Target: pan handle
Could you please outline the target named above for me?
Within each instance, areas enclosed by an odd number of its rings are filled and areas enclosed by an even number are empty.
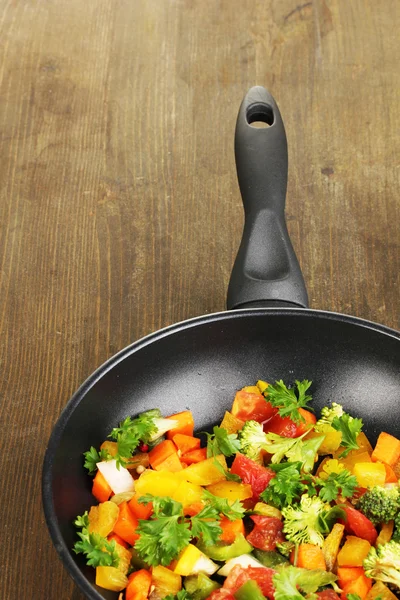
[[[287,306],[308,307],[308,299],[303,277],[287,231],[284,212],[287,182],[288,160],[286,135],[282,119],[276,103],[270,93],[263,87],[257,86],[250,89],[244,98],[238,113],[235,136],[235,155],[238,180],[244,206],[245,220],[242,239],[233,268],[228,289],[227,305],[228,309],[277,306],[282,307]],[[261,128],[253,126],[256,121],[269,125]]]

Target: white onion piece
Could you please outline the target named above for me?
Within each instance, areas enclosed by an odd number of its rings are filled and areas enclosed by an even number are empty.
[[[102,474],[114,493],[117,494],[124,492],[130,492],[134,491],[134,480],[128,470],[122,466],[118,469],[116,465],[116,460],[111,460],[107,461],[104,461],[97,463],[97,467]]]
[[[251,566],[252,567],[262,568],[264,565],[252,556],[249,554],[244,554],[237,557],[228,560],[223,567],[219,570],[217,574],[223,576],[227,576],[233,568],[234,566],[239,565],[244,568]]]
[[[204,573],[207,575],[212,575],[218,570],[219,566],[210,559],[210,558],[203,554],[196,562],[193,567],[191,571],[190,575],[196,575],[194,574]]]
[[[157,428],[157,430],[149,439],[150,442],[152,442],[163,436],[166,432],[174,428],[178,425],[178,420],[159,418],[154,418],[153,420],[154,424]]]

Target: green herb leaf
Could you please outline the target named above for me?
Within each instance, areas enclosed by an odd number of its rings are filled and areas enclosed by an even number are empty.
[[[354,418],[347,413],[343,413],[340,417],[335,417],[332,421],[332,427],[338,431],[340,431],[342,435],[341,445],[346,448],[338,457],[346,457],[351,450],[359,448],[357,441],[357,437],[361,431],[363,426],[363,421],[359,418]]]
[[[217,543],[222,532],[220,525],[219,511],[213,506],[210,504],[204,507],[198,514],[191,517],[191,525],[192,523],[191,531],[192,535],[197,538],[201,538],[205,545],[211,545]]]
[[[282,569],[273,576],[273,582],[275,589],[275,600],[303,600],[305,596],[310,597],[309,595],[317,592],[320,587],[331,585],[336,581],[337,577],[332,573],[317,569],[311,570],[289,566]]]
[[[212,434],[206,432],[207,438],[207,456],[208,458],[222,454],[228,457],[233,455],[240,451],[240,442],[236,433],[228,434],[227,430],[221,427],[214,426]]]
[[[348,497],[352,497],[357,486],[357,480],[355,476],[351,474],[348,470],[344,469],[338,473],[330,473],[326,479],[316,478],[316,484],[320,487],[319,496],[323,501],[328,502],[335,500],[339,496]]]
[[[121,466],[125,467],[126,463],[141,442],[147,443],[152,435],[158,431],[153,419],[160,418],[160,413],[159,409],[152,409],[141,414],[134,419],[128,417],[122,421],[118,427],[113,429],[109,437],[113,439],[117,442],[117,453],[114,457],[118,468]]]
[[[271,464],[270,466],[276,473],[260,496],[263,501],[279,509],[290,504],[295,500],[299,499],[303,492],[307,490],[307,486],[302,481],[302,476],[300,474],[302,462],[286,462],[278,464]]]
[[[298,411],[298,409],[306,407],[309,411],[308,403],[312,398],[312,396],[306,393],[312,384],[312,382],[307,380],[300,381],[296,380],[294,388],[288,388],[281,379],[275,382],[275,385],[269,385],[266,389],[264,394],[266,398],[273,406],[277,407],[280,416],[292,419],[295,423],[304,422],[304,419]]]
[[[93,567],[102,566],[109,566],[118,567],[120,558],[116,550],[115,540],[110,541],[96,533],[89,533],[88,529],[89,525],[88,512],[86,511],[82,516],[78,516],[74,523],[81,531],[77,533],[80,540],[75,543],[73,549],[76,554],[84,554],[88,565]]]
[[[243,481],[242,480],[240,476],[231,472],[223,467],[223,466],[218,460],[214,460],[213,463],[217,468],[219,471],[225,475],[226,480],[230,481],[234,481],[239,483]]]
[[[84,468],[88,470],[90,475],[94,475],[97,470],[97,463],[100,462],[110,460],[112,457],[107,450],[103,449],[98,452],[95,447],[91,446],[90,450],[84,453],[85,460],[84,464]]]
[[[140,536],[135,544],[135,548],[141,557],[148,565],[153,566],[161,565],[166,566],[170,564],[188,544],[191,538],[189,523],[184,520],[183,509],[182,504],[168,497],[156,497],[149,495],[139,498],[139,502],[145,504],[153,502],[153,514],[149,520],[139,520],[139,525],[136,531]]]
[[[218,497],[214,495],[210,492],[208,490],[204,490],[203,494],[203,498],[207,501],[208,505],[212,506],[217,512],[217,514],[221,514],[228,518],[228,519],[232,521],[243,518],[246,512],[239,500],[235,500],[231,505],[226,498]]]

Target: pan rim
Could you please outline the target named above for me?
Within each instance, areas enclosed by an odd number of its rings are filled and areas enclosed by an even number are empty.
[[[65,405],[53,426],[52,431],[45,450],[42,469],[42,503],[45,519],[50,536],[57,553],[68,573],[78,587],[86,596],[90,600],[104,600],[102,596],[94,589],[73,560],[70,550],[65,543],[57,523],[54,507],[52,489],[52,472],[53,462],[59,439],[68,421],[71,414],[89,390],[111,369],[127,357],[145,347],[167,336],[175,334],[182,330],[217,321],[224,321],[251,316],[277,315],[298,316],[306,318],[315,318],[348,323],[383,334],[400,342],[400,332],[384,325],[347,314],[329,311],[305,308],[244,308],[230,311],[221,311],[194,317],[174,323],[142,337],[125,347],[109,358],[87,377],[70,398]]]

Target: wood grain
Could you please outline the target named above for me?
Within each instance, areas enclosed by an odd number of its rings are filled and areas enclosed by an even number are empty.
[[[400,237],[399,167],[400,85],[399,1],[395,0],[278,0],[0,0],[0,358],[1,476],[3,491],[0,512],[2,528],[0,598],[79,600],[83,598],[61,566],[44,525],[40,493],[42,459],[52,427],[74,389],[104,360],[137,338],[176,321],[224,309],[230,270],[239,244],[243,219],[233,157],[233,134],[238,107],[246,90],[255,83],[268,87],[278,101],[287,130],[290,164],[287,209],[288,226],[306,279],[311,307],[349,313],[399,329]]]

